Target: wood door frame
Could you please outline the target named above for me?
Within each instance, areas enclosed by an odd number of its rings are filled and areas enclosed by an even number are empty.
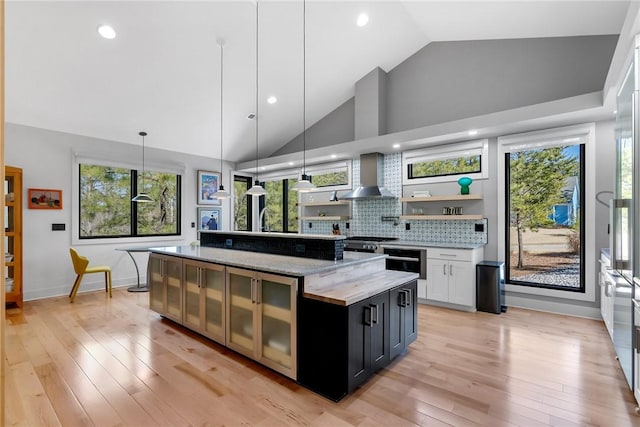
[[[4,180],[4,168],[5,164],[4,151],[5,119],[4,101],[5,97],[4,68],[5,60],[5,36],[5,0],[0,0],[0,104],[0,173],[3,182]],[[6,313],[5,302],[5,294],[3,290],[0,294],[0,385],[0,427],[4,427],[5,423],[5,371],[6,367],[5,334]],[[2,230],[5,230],[4,215],[0,221]],[[0,205],[4,211],[4,198],[0,198]],[[4,290],[4,275],[2,275],[1,283]],[[4,239],[2,239],[2,248],[4,253]]]

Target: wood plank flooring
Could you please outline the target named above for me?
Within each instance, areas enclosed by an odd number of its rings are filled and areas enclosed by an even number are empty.
[[[148,294],[129,293],[123,288],[115,290],[111,300],[102,292],[80,294],[72,305],[66,297],[24,303],[23,309],[6,310],[6,424],[10,426],[308,426],[562,426],[640,426],[633,397],[624,380],[604,325],[600,322],[512,308],[506,314],[466,313],[420,305],[419,310],[419,337],[410,350],[341,402],[334,403],[253,362],[186,330],[148,310]]]

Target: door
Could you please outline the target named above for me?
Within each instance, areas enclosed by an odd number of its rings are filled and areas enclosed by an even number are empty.
[[[372,323],[372,310],[369,304],[371,299],[368,299],[351,305],[348,309],[348,389],[352,390],[366,381],[369,376],[369,370],[371,354],[371,336],[370,327]]]
[[[228,347],[252,358],[256,358],[256,351],[254,338],[257,328],[257,320],[255,304],[256,298],[255,286],[256,286],[255,273],[250,271],[235,268],[227,267],[227,310],[226,317],[227,325],[226,342]]]
[[[201,268],[200,278],[201,298],[201,312],[203,313],[202,328],[203,334],[225,345],[225,317],[224,313],[225,305],[225,266],[206,263]]]
[[[164,303],[165,298],[164,291],[164,283],[163,264],[162,257],[159,255],[151,253],[149,257],[148,266],[148,282],[150,290],[150,309],[159,313],[163,314],[165,310]]]
[[[389,321],[390,329],[389,334],[390,348],[389,353],[390,359],[393,359],[403,351],[405,347],[405,335],[404,308],[407,291],[401,286],[390,290],[389,294],[390,298],[389,313]]]
[[[297,279],[264,273],[259,273],[257,284],[258,293],[257,302],[259,309],[260,352],[259,361],[265,365],[294,379],[296,378],[296,361],[297,357],[296,324]]]
[[[184,265],[184,300],[185,304],[184,313],[184,325],[198,331],[202,330],[201,321],[201,313],[200,304],[201,300],[200,277],[200,269],[196,263],[185,260]]]
[[[369,306],[371,310],[371,323],[370,327],[371,339],[371,352],[370,369],[376,371],[382,368],[388,364],[390,359],[389,352],[389,292],[384,292],[371,298]]]
[[[406,302],[403,311],[403,321],[404,325],[403,330],[405,335],[404,339],[405,341],[404,345],[405,347],[409,345],[417,339],[417,333],[418,329],[417,324],[417,282],[414,281],[403,286],[404,290],[408,291]]]
[[[475,307],[475,284],[473,280],[473,267],[471,263],[459,261],[450,261],[447,269],[449,284],[449,302],[462,305]]]
[[[181,286],[182,278],[182,259],[175,257],[163,257],[166,293],[166,310],[165,315],[179,323],[182,323],[182,290]]]
[[[447,302],[449,301],[448,276],[448,261],[437,259],[427,259],[427,299],[431,300]]]

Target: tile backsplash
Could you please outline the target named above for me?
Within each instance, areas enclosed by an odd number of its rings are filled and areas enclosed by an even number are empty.
[[[479,220],[392,220],[402,215],[402,203],[400,199],[402,195],[402,158],[400,153],[385,155],[384,160],[384,177],[385,187],[399,198],[395,199],[365,200],[352,200],[352,210],[351,221],[303,221],[303,233],[320,234],[331,234],[333,224],[338,223],[342,234],[349,236],[383,236],[396,237],[402,240],[411,241],[487,244],[487,218]],[[354,188],[359,185],[360,167],[360,162],[358,158],[352,163],[353,182]],[[483,224],[482,231],[476,231],[476,224]],[[406,230],[406,223],[410,224],[410,230]],[[389,217],[384,222],[382,217]]]

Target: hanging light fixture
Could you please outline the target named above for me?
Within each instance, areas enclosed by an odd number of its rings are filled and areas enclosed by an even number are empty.
[[[303,0],[303,166],[301,179],[291,188],[294,190],[300,192],[308,192],[313,191],[316,187],[311,182],[310,176],[306,175],[306,99],[306,2]]]
[[[144,192],[145,186],[145,148],[144,144],[145,136],[148,134],[142,130],[139,134],[142,138],[142,182],[141,189],[138,193],[132,200],[133,202],[144,203],[155,202],[148,194]]]
[[[220,47],[220,58],[221,56],[220,65],[220,183],[217,190],[213,195],[214,198],[221,199],[226,199],[230,198],[230,194],[224,188],[222,181],[223,173],[222,174],[223,168],[223,69],[224,71],[223,63],[224,53],[223,55],[225,41],[221,37],[216,41]]]
[[[258,40],[259,28],[258,24],[259,20],[258,18],[259,14],[258,6],[260,2],[256,1],[256,109],[255,113],[256,153],[256,179],[254,184],[245,194],[250,195],[256,197],[261,196],[266,194],[266,190],[261,186],[259,181],[258,160],[258,110],[259,106],[258,93],[258,52],[259,52],[258,48],[259,44]]]

